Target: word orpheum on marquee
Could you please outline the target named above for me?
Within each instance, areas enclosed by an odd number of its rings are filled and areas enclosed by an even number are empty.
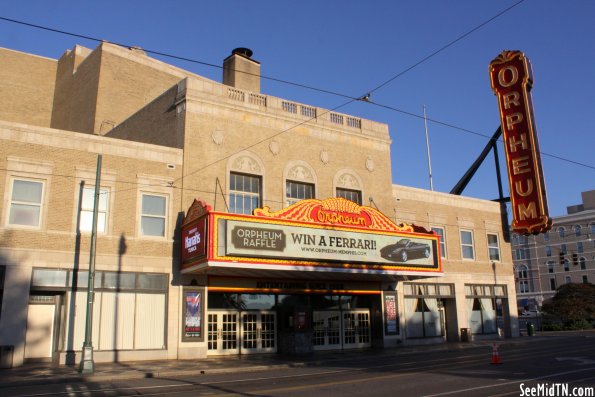
[[[531,65],[529,61],[521,51],[504,51],[489,64],[489,71],[492,88],[498,99],[503,139],[507,163],[510,194],[513,216],[512,229],[519,234],[534,234],[546,232],[551,228],[551,219],[548,212],[547,199],[537,135],[530,92],[533,84]]]

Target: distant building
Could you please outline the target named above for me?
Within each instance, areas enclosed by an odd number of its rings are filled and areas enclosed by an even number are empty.
[[[199,359],[220,354],[299,353],[329,349],[348,349],[457,341],[472,334],[479,338],[519,335],[510,246],[503,241],[498,203],[392,185],[390,139],[388,125],[260,93],[260,64],[248,49],[236,49],[223,62],[223,84],[148,57],[140,48],[124,48],[104,42],[94,50],[76,46],[57,60],[0,48],[0,267],[0,346],[14,346],[14,365],[40,358],[62,364],[79,362],[84,335],[96,160],[102,154],[92,340],[96,361]]]
[[[512,235],[512,244],[518,303],[519,310],[532,310],[540,308],[544,300],[554,297],[557,287],[569,283],[595,283],[595,190],[582,192],[582,204],[567,206],[567,215],[553,218],[553,226],[549,233],[532,236]]]

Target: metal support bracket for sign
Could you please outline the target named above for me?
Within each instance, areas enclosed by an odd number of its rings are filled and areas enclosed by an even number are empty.
[[[499,195],[498,199],[492,200],[500,203],[501,211],[501,216],[503,231],[503,237],[506,242],[510,242],[510,237],[508,217],[505,203],[510,202],[510,197],[504,197],[499,160],[497,145],[497,142],[503,132],[499,126],[483,150],[475,161],[463,176],[451,190],[449,194],[461,195],[464,190],[473,177],[474,175],[490,152],[492,149],[494,152],[494,156],[495,164]]]

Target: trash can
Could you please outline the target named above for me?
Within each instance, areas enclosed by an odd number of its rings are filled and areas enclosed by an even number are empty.
[[[527,325],[527,335],[530,336],[535,336],[535,328],[533,324],[534,323],[528,322]]]
[[[471,339],[471,329],[469,328],[461,328],[460,331],[460,338],[461,342],[469,342]]]
[[[10,345],[4,345],[0,346],[0,367],[1,369],[5,369],[12,368],[13,366],[13,358],[14,346]]]

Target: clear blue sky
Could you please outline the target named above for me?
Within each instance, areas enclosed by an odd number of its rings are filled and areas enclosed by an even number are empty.
[[[252,48],[255,59],[261,62],[263,75],[356,97],[361,96],[512,5],[519,0],[483,1],[472,0],[378,1],[226,1],[136,0],[72,1],[3,1],[0,16],[180,56],[219,65],[235,46]],[[430,118],[491,137],[499,124],[497,103],[489,84],[488,63],[503,50],[522,50],[532,62],[534,74],[533,104],[542,152],[584,164],[580,165],[543,155],[543,163],[551,215],[565,215],[565,206],[581,203],[580,192],[595,188],[595,0],[526,0],[517,6],[373,93],[371,98],[373,102],[420,115],[424,104]],[[360,101],[341,107],[338,111],[389,124],[392,141],[393,183],[429,189],[423,119]],[[449,192],[487,143],[487,138],[430,122],[429,129],[434,186],[436,191]],[[95,42],[0,21],[0,46],[57,59],[77,43],[94,49]],[[265,80],[261,81],[263,93],[330,109],[347,103],[345,98]],[[493,157],[489,157],[463,194],[488,200],[498,195]],[[221,69],[162,58],[166,61],[218,81],[222,75]]]

